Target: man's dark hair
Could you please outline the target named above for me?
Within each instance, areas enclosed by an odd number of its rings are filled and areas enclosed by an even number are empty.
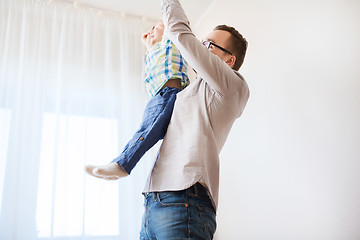
[[[234,70],[239,70],[244,61],[245,56],[248,44],[248,43],[244,37],[234,28],[226,25],[219,25],[215,27],[214,31],[217,30],[222,30],[231,33],[232,37],[231,37],[229,46],[227,46],[228,50],[237,58],[233,67]]]

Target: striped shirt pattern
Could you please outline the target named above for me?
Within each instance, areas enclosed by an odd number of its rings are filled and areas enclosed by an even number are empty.
[[[169,79],[181,78],[181,83],[182,89],[189,85],[189,79],[187,73],[187,63],[173,43],[169,39],[163,38],[160,42],[156,43],[149,51],[146,58],[145,65],[145,82],[146,88],[150,97],[154,97]]]

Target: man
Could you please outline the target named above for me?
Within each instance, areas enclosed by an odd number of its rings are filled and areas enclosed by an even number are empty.
[[[190,29],[189,22],[178,0],[162,0],[162,19],[165,26],[167,36],[172,40],[188,63],[193,67],[200,77],[181,92],[177,96],[172,117],[156,161],[145,187],[145,210],[141,235],[141,239],[212,239],[216,226],[215,214],[218,202],[219,174],[219,154],[234,122],[243,112],[249,96],[249,90],[247,84],[237,71],[243,62],[248,42],[234,29],[226,26],[217,26],[213,32],[209,34],[203,44],[199,42]]]
[[[178,0],[162,0],[162,17],[167,36],[175,45],[189,64],[193,67],[200,77],[177,95],[172,117],[162,144],[155,164],[150,174],[144,190],[145,200],[145,210],[140,238],[143,240],[150,239],[168,240],[173,239],[212,239],[216,228],[216,212],[218,201],[219,177],[219,154],[234,122],[243,112],[249,96],[249,90],[245,81],[237,71],[242,65],[247,47],[247,42],[235,29],[223,25],[216,27],[203,43],[199,42],[190,29],[189,22]],[[124,170],[119,166],[115,166],[115,169],[103,172],[104,178],[115,175],[119,177],[123,176]]]

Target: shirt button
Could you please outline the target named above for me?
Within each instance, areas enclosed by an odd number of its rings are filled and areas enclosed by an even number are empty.
[[[141,141],[145,139],[142,137],[139,138],[140,142]]]

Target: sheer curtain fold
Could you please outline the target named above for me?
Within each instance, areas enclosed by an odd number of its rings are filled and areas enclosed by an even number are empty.
[[[152,152],[137,166],[130,178],[117,182],[106,182],[86,176],[82,168],[86,163],[103,164],[109,162],[117,155],[140,122],[143,109],[147,100],[142,81],[143,56],[145,52],[140,40],[140,35],[154,23],[137,18],[123,17],[112,14],[100,14],[94,9],[77,7],[67,2],[56,2],[25,0],[1,0],[0,6],[0,239],[136,239],[140,228],[142,199],[141,192],[148,171],[152,164]]]

